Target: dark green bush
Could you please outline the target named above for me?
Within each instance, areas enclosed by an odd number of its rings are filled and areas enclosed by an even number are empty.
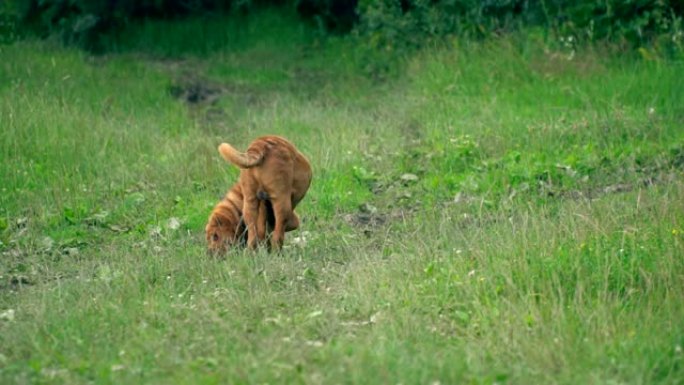
[[[325,30],[333,32],[349,32],[358,20],[357,10],[357,0],[296,0],[296,6],[297,12],[306,19],[312,19],[318,22]]]
[[[66,43],[80,45],[90,49],[99,49],[102,35],[122,27],[132,20],[148,18],[171,18],[194,14],[213,12],[222,12],[238,9],[245,9],[261,1],[255,0],[14,0],[19,17],[23,26],[43,36],[54,35],[58,36]],[[274,4],[280,1],[267,1]]]
[[[137,19],[154,18],[174,18],[187,15],[240,10],[244,12],[255,6],[264,5],[279,5],[294,8],[306,19],[313,20],[327,31],[344,32],[350,31],[357,19],[356,10],[357,0],[10,0],[23,27],[41,36],[59,36],[65,43],[79,45],[92,50],[103,48],[102,37],[108,33],[124,27],[129,22]]]
[[[555,14],[550,21],[561,31],[589,41],[605,39],[625,42],[633,46],[639,46],[652,43],[657,37],[663,34],[677,33],[674,23],[681,18],[682,14],[677,14],[668,0],[635,0],[621,1],[615,0],[584,2],[558,1],[558,4],[554,4],[552,10]]]
[[[246,10],[255,5],[266,4],[277,4],[295,8],[304,18],[315,21],[327,31],[346,32],[355,27],[355,33],[369,49],[396,52],[421,46],[427,41],[453,35],[471,38],[482,38],[530,26],[543,28],[549,37],[558,40],[563,37],[563,44],[577,44],[587,41],[611,40],[634,48],[654,44],[663,50],[682,50],[682,17],[684,6],[680,0],[393,0],[137,0],[8,0],[15,4],[22,25],[44,35],[59,35],[65,42],[78,44],[91,48],[98,46],[100,37],[110,31],[125,26],[129,21],[144,18],[170,18],[193,14],[241,9]]]
[[[675,1],[661,0],[588,0],[582,1],[560,0],[483,0],[362,0],[359,6],[361,21],[358,27],[361,34],[367,36],[370,41],[379,47],[386,46],[400,47],[421,45],[426,39],[454,35],[472,37],[484,37],[516,29],[522,26],[543,26],[557,37],[571,37],[573,42],[584,41],[611,40],[638,46],[653,43],[660,35],[667,34],[675,40],[681,37],[681,18],[684,6]]]
[[[17,13],[15,9],[8,3],[0,3],[0,44],[5,44],[13,42],[18,36],[18,29],[17,29],[19,21]]]

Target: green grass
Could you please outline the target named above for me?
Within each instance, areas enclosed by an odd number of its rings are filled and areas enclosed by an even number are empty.
[[[372,60],[349,39],[327,38],[286,16],[270,11],[254,18],[149,22],[111,40],[113,52],[99,56],[31,39],[0,47],[0,383],[203,383],[606,384],[684,384],[684,132],[684,92],[681,63],[643,60],[586,46],[573,57],[521,35],[483,43],[457,42],[407,56],[394,75],[380,82],[366,76],[364,61]],[[286,135],[309,157],[316,172],[311,190],[297,210],[304,219],[302,230],[288,234],[283,255],[234,251],[221,261],[205,255],[202,227],[211,208],[237,177],[237,170],[220,159],[215,146],[225,140],[243,149],[255,136],[268,133]],[[213,103],[189,104],[172,96],[193,85],[213,94]]]

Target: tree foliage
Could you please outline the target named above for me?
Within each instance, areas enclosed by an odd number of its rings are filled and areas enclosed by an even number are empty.
[[[380,45],[408,46],[421,44],[425,39],[453,35],[476,37],[486,37],[522,27],[544,27],[561,37],[572,37],[573,41],[584,40],[593,41],[606,39],[623,42],[636,46],[652,42],[659,36],[666,34],[672,39],[681,41],[681,20],[684,6],[675,1],[661,0],[586,0],[582,1],[562,0],[372,0],[363,0],[359,7],[361,18],[359,26],[363,34],[368,35]]]
[[[314,22],[325,30],[344,33],[354,30],[370,47],[385,49],[403,49],[420,46],[427,40],[455,35],[478,38],[491,36],[525,27],[540,27],[572,42],[610,40],[636,47],[654,43],[671,48],[682,48],[682,16],[684,12],[684,3],[673,0],[398,0],[14,0],[21,24],[43,35],[59,35],[64,41],[92,47],[97,46],[98,36],[122,27],[132,20],[144,18],[173,18],[191,14],[232,11],[248,11],[255,6],[276,4],[296,9],[303,18]]]
[[[73,43],[93,49],[98,48],[99,39],[102,35],[123,27],[132,20],[144,18],[171,18],[194,13],[214,11],[223,11],[234,7],[238,8],[250,4],[251,0],[15,0],[17,13],[23,27],[43,36],[52,35],[58,36],[67,43]]]

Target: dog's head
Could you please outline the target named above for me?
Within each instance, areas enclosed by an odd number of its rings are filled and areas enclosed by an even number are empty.
[[[219,255],[225,253],[228,249],[244,240],[245,226],[241,219],[239,212],[228,205],[221,203],[215,207],[210,216],[205,229],[206,237],[208,248],[208,252],[213,255]]]

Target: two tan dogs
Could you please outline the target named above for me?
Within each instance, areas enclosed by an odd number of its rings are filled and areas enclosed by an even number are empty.
[[[285,232],[299,228],[299,218],[293,209],[304,197],[311,183],[312,173],[310,164],[304,155],[297,150],[292,143],[281,137],[275,136],[264,136],[253,141],[245,153],[241,153],[227,143],[222,143],[218,149],[223,158],[240,168],[239,180],[213,209],[205,229],[209,251],[216,253],[224,252],[230,247],[244,241],[245,231],[247,236],[246,243],[249,248],[253,249],[266,239],[267,233],[271,231],[270,249],[278,250],[282,248]]]

